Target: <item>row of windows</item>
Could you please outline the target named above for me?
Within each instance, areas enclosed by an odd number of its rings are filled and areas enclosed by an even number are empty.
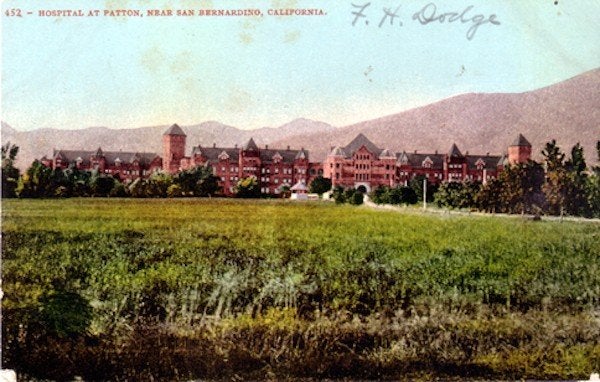
[[[370,160],[371,158],[371,156],[366,154],[359,154],[354,157],[358,160]]]
[[[265,187],[261,187],[261,193],[267,194],[268,193],[275,194],[279,194],[280,192],[279,188],[273,188]]]
[[[370,169],[370,165],[366,164],[356,164],[355,167],[355,169]]]
[[[368,174],[355,174],[355,180],[362,181],[368,181],[370,179],[370,175]]]
[[[291,183],[292,178],[286,178],[282,179],[282,182],[287,184]],[[261,182],[270,182],[270,177],[261,177]],[[273,181],[273,183],[277,184],[279,183],[279,179],[278,178],[274,178]]]

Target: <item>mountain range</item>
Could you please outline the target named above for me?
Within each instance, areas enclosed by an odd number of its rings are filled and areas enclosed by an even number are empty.
[[[520,132],[532,143],[535,158],[539,159],[545,143],[552,139],[567,153],[576,142],[582,143],[588,163],[597,163],[595,146],[600,137],[600,69],[595,69],[554,85],[522,93],[475,93],[463,94],[399,113],[342,127],[335,127],[326,123],[303,118],[297,119],[276,128],[268,127],[251,130],[244,130],[213,121],[183,127],[187,135],[187,152],[198,144],[204,146],[228,146],[241,145],[252,137],[259,146],[303,148],[309,149],[311,161],[322,161],[333,146],[345,146],[359,133],[363,133],[381,148],[387,148],[395,151],[446,152],[455,142],[463,153],[482,154],[488,153],[501,154]],[[47,128],[21,132],[2,121],[1,131],[3,143],[10,141],[20,147],[17,164],[23,170],[35,159],[51,155],[54,148],[93,150],[101,146],[103,150],[141,151],[162,153],[161,136],[168,126],[156,126],[131,129],[111,129],[104,127],[92,127],[80,130],[67,130]]]

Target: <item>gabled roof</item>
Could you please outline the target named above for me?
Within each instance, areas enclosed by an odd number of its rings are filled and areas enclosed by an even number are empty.
[[[476,170],[479,163],[483,163],[484,168],[487,170],[494,170],[497,168],[498,164],[502,157],[493,155],[466,155],[466,161],[467,165],[470,170]]]
[[[399,156],[398,160],[401,164],[405,164],[409,165],[414,168],[423,168],[424,163],[428,158],[428,162],[431,162],[431,169],[443,169],[444,155],[440,154],[414,153],[408,153],[404,152]]]
[[[397,163],[401,164],[408,164],[408,160],[409,161],[407,153],[404,150],[402,153],[398,153],[397,156]]]
[[[332,151],[327,155],[332,156],[340,156],[345,157],[346,155],[344,151],[340,146],[337,146],[332,149]]]
[[[531,145],[529,141],[521,134],[519,134],[516,139],[515,139],[511,145],[512,146],[522,146],[531,147]]]
[[[463,157],[462,153],[460,151],[455,143],[454,142],[448,154],[451,157]]]
[[[295,159],[306,159],[307,157],[307,155],[304,149],[302,148],[303,149],[299,150],[295,157]]]
[[[136,152],[110,151],[101,151],[100,149],[95,151],[75,150],[55,150],[53,156],[55,158],[59,158],[70,163],[75,163],[79,160],[81,160],[81,165],[86,166],[89,164],[92,157],[97,157],[100,150],[101,155],[105,160],[108,165],[114,165],[118,158],[123,163],[132,163],[136,160],[142,165],[150,164],[155,158],[160,157],[158,153]]]
[[[177,124],[173,124],[167,129],[163,135],[180,136],[186,136],[186,135],[182,129]]]
[[[243,146],[243,150],[248,150],[257,151],[259,150],[258,147],[253,139],[254,138],[250,138],[248,142]]]
[[[395,155],[388,149],[384,149],[379,155],[380,158],[395,158]]]
[[[382,150],[369,140],[366,136],[360,133],[344,148],[344,152],[351,156],[358,150],[363,146],[370,152],[376,155],[378,155]]]
[[[303,181],[300,181],[298,182],[289,189],[292,191],[306,191],[309,189]]]
[[[268,163],[274,161],[273,157],[277,154],[281,155],[281,160],[285,163],[293,163],[298,156],[300,151],[298,150],[288,150],[264,149],[260,151],[260,158],[263,163]],[[305,150],[303,150],[307,158],[309,153]]]
[[[218,158],[221,160],[226,160],[230,158],[230,157],[226,151],[224,150],[219,154]]]
[[[192,155],[200,154],[204,157],[209,161],[213,161],[218,162],[220,156],[224,153],[228,155],[230,160],[237,162],[239,158],[239,149],[235,148],[206,147],[196,146],[192,148]]]
[[[502,166],[508,164],[508,159],[506,155],[502,155],[499,159],[497,163],[495,164],[498,166]]]

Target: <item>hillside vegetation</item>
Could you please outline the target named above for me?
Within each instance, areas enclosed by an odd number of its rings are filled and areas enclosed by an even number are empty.
[[[434,378],[581,379],[600,369],[600,227],[598,223],[529,221],[514,217],[435,216],[370,210],[362,207],[324,203],[295,203],[283,200],[165,199],[90,198],[43,200],[3,200],[3,365],[31,377],[59,379],[151,379],[184,380],[192,378]]]

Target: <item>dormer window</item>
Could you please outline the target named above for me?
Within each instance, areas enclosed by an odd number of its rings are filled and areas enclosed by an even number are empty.
[[[223,151],[219,154],[218,159],[221,160],[228,160],[230,158],[228,154],[224,151]]]
[[[119,166],[120,168],[122,161],[121,159],[117,157],[115,160],[115,164],[118,168]]]
[[[77,167],[80,167],[83,161],[84,160],[80,157],[77,157],[75,161]]]
[[[485,162],[480,158],[479,158],[476,163],[477,170],[483,170],[485,166]]]
[[[429,156],[423,160],[422,165],[423,168],[431,168],[433,166],[433,162],[430,158]]]

